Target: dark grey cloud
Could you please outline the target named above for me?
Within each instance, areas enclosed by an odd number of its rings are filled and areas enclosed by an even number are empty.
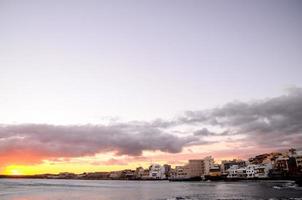
[[[297,88],[294,90],[290,90],[289,94],[278,97],[272,98],[266,100],[248,103],[240,102],[235,102],[229,103],[219,108],[203,111],[192,111],[186,112],[185,116],[180,118],[180,123],[202,123],[224,127],[240,127],[244,132],[253,131],[267,132],[280,131],[290,133],[302,132],[302,89]]]
[[[203,129],[198,130],[193,133],[195,136],[210,136],[217,135],[215,133],[210,131],[206,128],[201,128]]]
[[[245,140],[250,140],[257,144],[262,146],[295,145],[300,145],[296,142],[301,142],[302,138],[302,88],[290,88],[287,94],[281,96],[253,102],[232,102],[220,107],[209,110],[197,111],[191,111],[184,113],[186,114],[178,119],[178,124],[195,124],[193,125],[205,124],[222,127],[223,128],[230,129],[232,134],[245,134],[248,138]],[[215,135],[215,133],[210,132],[206,129],[202,129],[194,133],[194,135],[199,135],[208,136]]]
[[[0,126],[0,157],[9,154],[13,155],[17,149],[19,154],[20,151],[43,155],[46,157],[73,157],[91,155],[102,152],[114,151],[118,155],[124,155],[137,156],[141,155],[143,150],[159,150],[164,152],[175,153],[180,152],[185,145],[190,145],[190,143],[199,140],[198,138],[192,136],[186,137],[180,137],[164,132],[157,128],[153,128],[143,123],[129,124],[121,124],[106,126],[83,125],[81,126],[59,126],[43,124],[4,125]]]
[[[224,131],[220,133],[218,133],[210,131],[206,128],[202,128],[202,129],[194,131],[193,134],[195,136],[225,136],[229,134],[229,132],[228,131]]]

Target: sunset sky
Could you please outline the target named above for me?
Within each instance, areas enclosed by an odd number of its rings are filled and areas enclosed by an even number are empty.
[[[45,173],[103,171],[116,170],[141,166],[146,167],[152,162],[182,165],[189,159],[199,159],[212,154],[217,161],[234,158],[246,158],[261,153],[292,148],[302,149],[302,0],[257,0],[253,1],[237,0],[224,1],[208,0],[55,0],[0,0],[0,174],[34,174]]]

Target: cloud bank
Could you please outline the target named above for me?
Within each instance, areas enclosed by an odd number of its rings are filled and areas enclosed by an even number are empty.
[[[191,111],[184,113],[186,114],[178,119],[178,124],[193,124],[197,125],[202,124],[210,125],[216,127],[228,129],[228,134],[239,134],[246,135],[247,137],[244,142],[247,144],[252,145],[252,144],[265,147],[276,147],[284,145],[287,146],[291,145],[296,146],[302,144],[302,88],[292,88],[288,90],[288,94],[268,99],[246,103],[244,102],[231,102],[221,107],[209,110],[199,111]],[[194,135],[201,135],[205,136],[214,135],[218,135],[211,132],[204,128],[194,133]]]
[[[180,117],[174,120],[166,120],[160,119],[149,122],[139,122],[117,123],[110,125],[68,125],[32,124],[0,125],[0,158],[3,163],[22,163],[39,162],[44,159],[64,158],[87,156],[91,156],[98,153],[109,152],[113,152],[117,155],[126,155],[134,157],[141,156],[143,151],[147,150],[154,151],[158,150],[163,152],[174,153],[180,153],[184,147],[195,145],[209,145],[220,142],[239,142],[243,147],[264,148],[301,147],[302,141],[302,89],[298,88],[291,88],[287,94],[277,97],[251,102],[232,102],[213,109],[197,111],[189,111],[185,113]],[[195,131],[189,132],[185,135],[181,136],[169,132],[170,128],[176,128],[183,125],[187,125],[195,127]],[[212,131],[205,127],[217,127],[224,130],[219,132]],[[213,137],[222,136],[218,141],[206,140]],[[244,136],[243,138],[235,138],[236,134]]]
[[[43,124],[6,125],[0,126],[0,158],[8,158],[17,155],[21,157],[24,155],[31,155],[37,157],[38,160],[43,158],[66,157],[75,157],[95,155],[96,153],[113,151],[118,155],[126,155],[137,156],[141,155],[143,150],[158,150],[171,153],[179,153],[185,145],[188,145],[197,139],[191,136],[184,137],[180,137],[164,132],[160,129],[151,127],[143,123],[139,124],[135,124],[119,124],[108,126],[95,126],[91,125],[75,126],[59,126]]]

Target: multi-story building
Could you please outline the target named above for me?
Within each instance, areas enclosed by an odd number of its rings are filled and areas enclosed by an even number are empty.
[[[279,156],[275,161],[274,165],[274,169],[280,171],[288,171],[289,167],[288,169],[288,160],[289,158],[287,157]]]
[[[152,164],[150,167],[149,176],[150,178],[155,179],[166,179],[165,170],[165,168],[159,164]]]
[[[264,164],[256,165],[256,172],[255,177],[258,178],[268,178],[269,176],[270,171],[272,168],[272,164],[270,163],[266,164]]]
[[[230,168],[228,170],[229,173],[227,177],[230,178],[245,178],[249,179],[256,178],[261,178],[259,179],[267,178],[269,177],[269,173],[272,168],[272,165],[270,164],[250,164],[252,165],[247,165],[249,166],[239,168],[237,165],[234,165]]]
[[[245,176],[249,179],[250,178],[255,178],[256,176],[257,171],[256,168],[257,165],[253,164],[249,165],[246,167],[246,172],[247,176]]]
[[[204,171],[203,175],[209,175],[210,171],[210,170],[214,165],[214,158],[213,160],[212,156],[207,156],[209,157],[206,157],[202,160],[204,160]]]
[[[247,166],[246,165],[246,161],[234,159],[235,160],[226,160],[222,161],[221,166],[221,170],[223,174],[228,173],[228,169],[232,168],[230,167],[234,165],[235,165],[239,168]]]
[[[203,159],[199,159],[189,160],[187,167],[189,168],[189,174],[190,178],[198,177],[202,177],[206,175],[209,175],[211,167],[212,169],[214,165],[214,159],[210,156],[208,156]]]
[[[169,178],[171,175],[171,165],[165,164],[163,166],[165,170],[165,174],[166,178]]]
[[[176,166],[174,172],[172,174],[171,178],[174,179],[189,179],[190,177],[190,167],[189,169],[188,165],[183,165],[185,166]]]
[[[247,178],[247,171],[246,167],[241,167],[241,168],[237,165],[232,165],[227,171],[228,173],[227,178],[241,178],[239,179]]]
[[[239,168],[239,166],[237,165],[231,165],[226,171],[227,175],[228,173],[227,178],[237,178],[238,177],[237,172],[237,171]]]
[[[302,172],[302,153],[300,154],[299,154],[295,156],[297,168],[298,168],[298,171]]]
[[[187,166],[188,168],[189,174],[187,174],[191,177],[190,178],[196,177],[200,177],[204,175],[205,173],[205,164],[204,160],[189,160],[189,162]]]
[[[294,165],[296,169],[295,168],[296,172],[302,172],[302,152],[300,151],[295,151],[297,150],[292,148],[290,149],[289,150],[288,154],[289,158],[290,158],[292,158],[291,160],[295,162],[293,165],[293,163],[288,163],[288,164],[292,166]],[[290,162],[290,159],[289,159],[289,162]],[[290,169],[290,166],[289,167]]]

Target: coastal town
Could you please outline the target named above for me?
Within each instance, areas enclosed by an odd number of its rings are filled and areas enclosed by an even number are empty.
[[[153,163],[148,168],[138,167],[135,169],[125,169],[120,171],[102,172],[93,172],[78,174],[64,172],[57,174],[46,174],[26,176],[21,176],[18,178],[34,178],[57,179],[81,179],[104,180],[159,180],[182,181],[222,180],[266,179],[300,179],[302,172],[302,152],[292,148],[285,152],[275,152],[258,155],[247,160],[234,159],[232,160],[224,160],[219,164],[215,162],[214,158],[210,156],[200,159],[189,160],[185,165],[172,167],[171,165],[165,164],[164,165]],[[10,176],[2,175],[0,178],[6,178]]]

